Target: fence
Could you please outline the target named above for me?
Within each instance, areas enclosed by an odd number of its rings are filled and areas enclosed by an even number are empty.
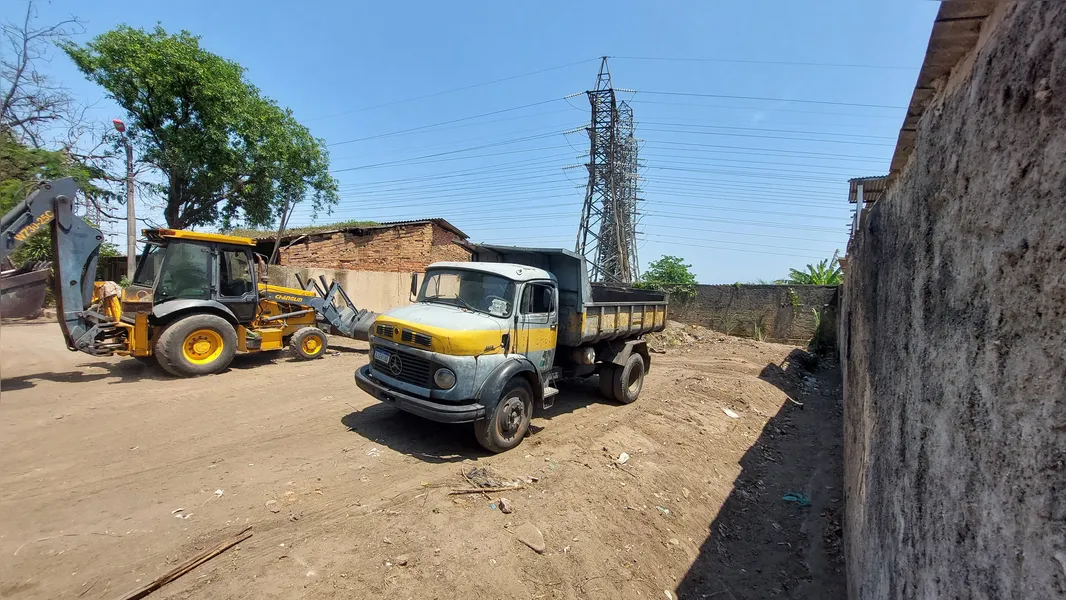
[[[695,297],[685,302],[672,301],[670,309],[671,319],[684,323],[700,325],[728,334],[780,342],[804,343],[815,337],[816,330],[827,343],[835,343],[837,292],[838,288],[834,286],[778,285],[735,285],[699,285]]]

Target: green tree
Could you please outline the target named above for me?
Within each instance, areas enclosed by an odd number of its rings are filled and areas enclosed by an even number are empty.
[[[96,169],[87,166],[64,151],[54,151],[31,147],[15,139],[12,131],[4,130],[0,132],[0,214],[5,214],[25,198],[40,181],[69,177],[73,177],[82,189],[84,197],[96,202],[110,195],[109,191],[93,184],[93,180],[100,175]],[[52,260],[52,248],[49,230],[45,228],[32,235],[10,258],[15,265],[31,260],[38,261]],[[111,247],[101,251],[116,254]]]
[[[637,287],[668,292],[675,298],[682,300],[689,299],[695,295],[697,283],[696,277],[691,271],[691,265],[686,263],[679,257],[666,255],[655,261],[651,262],[638,283]]]
[[[816,285],[835,286],[843,283],[843,274],[838,257],[835,253],[832,258],[823,260],[815,264],[806,264],[806,271],[791,269],[787,283],[801,285]]]
[[[252,226],[268,226],[280,214],[286,201],[297,203],[309,200],[316,212],[337,203],[337,183],[328,171],[328,155],[321,140],[317,139],[291,115],[249,83],[241,66],[201,48],[198,37],[186,31],[170,35],[159,25],[152,32],[121,25],[82,46],[68,42],[61,46],[88,79],[100,85],[128,114],[128,133],[140,160],[161,172],[165,181],[156,189],[165,199],[164,216],[169,227],[180,228],[216,224],[229,229],[241,221]]]

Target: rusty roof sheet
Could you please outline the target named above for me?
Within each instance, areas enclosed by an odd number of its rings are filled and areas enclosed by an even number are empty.
[[[938,90],[942,88],[952,70],[974,47],[979,39],[981,28],[985,20],[1002,0],[949,0],[942,2],[931,33],[927,50],[905,118],[899,134],[895,151],[890,166],[890,177],[897,175],[905,165],[914,148],[916,134],[920,119]]]
[[[848,201],[851,203],[857,203],[858,184],[862,184],[863,190],[863,202],[867,203],[879,201],[887,188],[888,180],[888,175],[875,176],[861,177],[849,179],[849,190]]]

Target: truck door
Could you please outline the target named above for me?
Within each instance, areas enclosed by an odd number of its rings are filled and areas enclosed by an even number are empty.
[[[529,282],[524,285],[519,310],[519,322],[518,351],[526,356],[538,369],[543,374],[552,368],[557,340],[558,316],[555,285],[550,282]]]

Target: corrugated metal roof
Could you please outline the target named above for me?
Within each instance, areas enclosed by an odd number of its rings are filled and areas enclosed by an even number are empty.
[[[306,236],[330,234],[343,232],[380,230],[412,225],[423,225],[432,223],[452,232],[464,239],[469,236],[443,218],[428,218],[402,221],[384,222],[371,225],[356,225],[306,231],[295,231],[283,234],[282,241],[286,242]],[[276,233],[262,231],[261,235],[252,235],[253,238],[260,240],[271,240],[276,237]]]
[[[849,190],[848,201],[853,204],[857,202],[858,185],[861,183],[863,187],[863,202],[867,203],[879,201],[887,188],[888,175],[875,176],[861,177],[849,179]]]
[[[905,118],[900,131],[890,167],[890,177],[894,177],[902,170],[914,149],[916,134],[920,119],[938,91],[943,88],[953,68],[975,47],[985,20],[1002,0],[955,0],[942,3],[932,29],[927,50]]]

